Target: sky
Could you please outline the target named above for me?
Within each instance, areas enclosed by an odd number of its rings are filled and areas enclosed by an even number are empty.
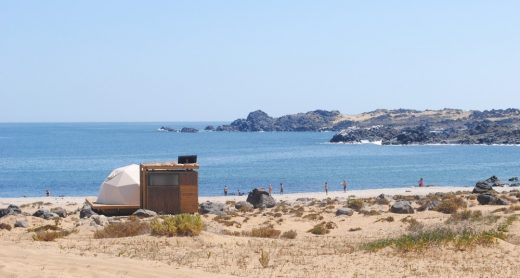
[[[447,107],[467,110],[520,107],[520,1],[390,1],[307,1],[301,0],[223,1],[56,1],[0,1],[0,122],[228,121],[246,117],[249,112],[260,109],[274,116],[320,109],[338,110],[347,115],[383,108],[439,109]]]

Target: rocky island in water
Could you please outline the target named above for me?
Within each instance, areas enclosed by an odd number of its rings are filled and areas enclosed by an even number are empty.
[[[353,115],[345,115],[337,111],[320,110],[277,117],[272,117],[260,110],[251,112],[246,119],[238,119],[228,125],[218,126],[214,130],[221,131],[257,132],[262,131],[332,131],[337,133],[329,140],[334,143],[352,143],[375,142],[385,145],[426,144],[520,144],[520,109],[508,109],[477,111],[467,111],[458,109],[424,110],[399,109],[393,110],[379,109],[374,111]]]

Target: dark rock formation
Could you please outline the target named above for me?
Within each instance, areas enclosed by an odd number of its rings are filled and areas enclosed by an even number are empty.
[[[250,203],[255,207],[253,208],[271,208],[275,206],[276,202],[272,196],[270,196],[268,192],[260,188],[255,188],[249,193],[246,201]]]
[[[428,199],[426,200],[421,201],[420,206],[417,210],[419,211],[434,210],[435,210],[440,203],[440,201],[438,200],[433,199],[433,200]]]
[[[183,133],[197,133],[198,131],[198,129],[187,127],[183,127],[180,132]]]
[[[137,209],[132,215],[142,218],[146,218],[153,217],[157,216],[157,213],[153,211],[144,209]]]
[[[53,208],[52,207],[51,212],[56,214],[60,217],[63,218],[67,217],[67,211],[64,209],[60,207],[55,207],[57,208]]]
[[[88,218],[94,215],[97,215],[97,213],[93,211],[91,207],[89,205],[85,204],[80,211],[80,218]]]
[[[0,218],[5,217],[3,216],[14,215],[18,215],[22,213],[21,209],[18,206],[14,205],[11,204],[11,205],[4,209],[0,209]]]
[[[201,203],[199,207],[199,212],[202,214],[206,214],[225,215],[227,212],[227,208],[225,204],[221,203],[206,201],[208,202]]]
[[[246,119],[240,119],[233,121],[230,125],[226,125],[217,127],[216,131],[238,131],[247,132],[270,131],[313,131],[332,130],[335,122],[341,114],[337,111],[333,111],[317,110],[305,113],[300,113],[291,115],[287,115],[277,118],[270,117],[268,114],[258,109],[257,111],[251,112]]]
[[[57,218],[59,218],[59,216],[55,213],[48,211],[50,210],[44,209],[39,209],[32,215],[35,217],[39,217],[47,220]]]
[[[178,132],[178,130],[170,127],[165,126],[161,126],[159,129],[159,131],[174,132]]]
[[[482,205],[507,205],[511,204],[506,200],[489,194],[479,194],[477,197],[477,201]]]
[[[213,125],[209,125],[207,126],[206,126],[204,130],[207,131],[215,131],[215,127]]]
[[[494,193],[493,187],[500,186],[504,186],[504,184],[495,176],[493,176],[483,181],[478,181],[475,186],[473,190],[473,193],[481,194],[488,193],[486,194]]]
[[[333,136],[331,142],[357,143],[364,141],[381,141],[385,145],[430,144],[520,144],[520,110],[514,109],[483,111],[466,111],[451,109],[418,111],[401,109],[397,110],[378,110],[361,114],[360,120],[349,122],[345,128]]]
[[[403,214],[413,214],[414,212],[414,210],[409,201],[402,200],[396,202],[391,206],[390,211],[394,213]]]

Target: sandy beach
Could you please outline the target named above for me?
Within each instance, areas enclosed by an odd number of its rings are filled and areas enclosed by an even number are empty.
[[[402,277],[489,277],[493,276],[512,277],[520,270],[520,247],[520,222],[511,220],[504,237],[495,239],[489,244],[472,243],[464,247],[449,243],[416,250],[403,251],[395,245],[369,251],[364,245],[378,240],[398,238],[417,229],[428,229],[453,225],[473,228],[477,231],[495,229],[520,212],[516,210],[520,194],[513,188],[503,187],[495,188],[497,195],[508,200],[508,205],[479,205],[469,187],[402,188],[357,190],[345,192],[311,193],[274,194],[278,206],[266,209],[236,210],[233,204],[245,200],[247,196],[229,196],[199,197],[199,203],[209,202],[226,204],[227,213],[223,215],[202,214],[204,229],[200,235],[191,237],[169,237],[146,234],[116,238],[94,238],[95,233],[115,223],[128,223],[129,217],[109,217],[105,219],[80,218],[79,211],[86,197],[50,197],[0,198],[0,209],[12,204],[19,206],[23,213],[1,217],[0,222],[10,226],[12,230],[0,229],[0,277],[200,277],[207,274],[216,277]],[[455,224],[447,224],[454,214],[431,210],[419,211],[421,204],[436,193],[442,198],[460,198],[466,206],[456,211],[478,211],[480,221],[461,220]],[[34,240],[33,228],[56,225],[55,220],[31,216],[37,209],[50,209],[62,207],[69,214],[58,223],[60,229],[75,231],[66,236],[50,241]],[[391,207],[399,200],[409,200],[414,210],[413,214],[393,213]],[[280,232],[276,235],[266,238],[254,236],[250,231],[262,227]],[[327,227],[324,234],[313,234],[310,230],[322,224]],[[338,215],[338,209],[352,207],[352,215]],[[28,228],[14,228],[18,220],[26,220]],[[377,197],[386,194],[388,203],[381,203]],[[294,238],[283,236],[288,231],[294,231]],[[355,207],[353,200],[360,200],[362,207]],[[139,220],[150,224],[150,218]]]

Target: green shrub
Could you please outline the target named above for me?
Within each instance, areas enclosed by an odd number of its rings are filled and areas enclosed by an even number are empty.
[[[161,222],[158,218],[153,220],[150,226],[152,235],[163,236],[195,236],[199,235],[203,228],[203,223],[201,218],[199,215],[185,214],[180,214],[173,216],[167,216]]]

